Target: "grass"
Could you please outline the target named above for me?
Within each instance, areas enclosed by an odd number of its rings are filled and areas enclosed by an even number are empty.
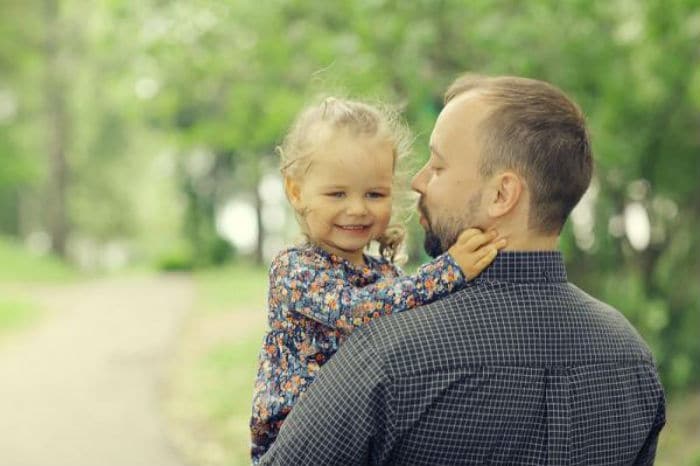
[[[700,466],[700,393],[693,393],[673,398],[667,408],[667,423],[660,437],[656,465],[661,466]]]
[[[189,460],[194,464],[217,466],[249,465],[249,437],[248,424],[253,382],[257,366],[257,357],[264,328],[267,285],[266,270],[242,265],[222,269],[196,273],[195,280],[199,294],[196,311],[191,320],[174,395],[175,416],[181,425],[176,436]],[[661,466],[700,466],[700,393],[681,398],[674,398],[668,408],[668,423],[661,436],[656,463]]]
[[[10,298],[2,297],[0,300],[0,339],[10,333],[29,326],[37,319],[40,313],[40,308],[35,304],[25,298],[15,297]]]
[[[251,266],[241,262],[221,269],[214,269],[197,272],[194,277],[197,285],[199,297],[199,309],[205,312],[229,312],[233,308],[252,307],[263,309],[266,302],[268,279],[266,268]]]
[[[233,466],[250,464],[248,426],[254,378],[257,368],[257,357],[263,334],[266,315],[267,270],[240,264],[231,267],[194,273],[194,278],[198,293],[194,311],[183,339],[183,350],[178,359],[168,411],[173,423],[172,431],[175,441],[191,463],[204,465]]]
[[[240,465],[249,464],[249,430],[248,425],[251,412],[251,402],[253,382],[257,368],[257,357],[260,346],[260,336],[254,335],[235,343],[218,345],[213,348],[203,361],[201,369],[203,378],[214,382],[206,386],[205,398],[209,417],[214,425],[214,428],[223,451],[226,465]]]
[[[56,258],[48,257],[39,257],[27,251],[22,244],[10,238],[0,236],[0,339],[11,333],[28,327],[38,320],[41,313],[41,308],[28,293],[17,289],[16,284],[27,285],[27,284],[64,283],[73,280],[80,275],[76,271]]]
[[[0,236],[0,282],[62,282],[69,281],[78,277],[79,273],[55,257],[47,256],[38,256],[29,252],[21,243],[9,238]]]

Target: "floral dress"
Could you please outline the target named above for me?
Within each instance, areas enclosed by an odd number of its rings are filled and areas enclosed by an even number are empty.
[[[250,423],[252,438],[252,459],[255,464],[274,441],[284,420],[299,397],[314,379],[319,369],[337,350],[339,345],[356,328],[378,317],[402,311],[434,301],[463,286],[466,280],[459,267],[447,253],[422,266],[415,275],[406,276],[393,264],[382,258],[365,256],[366,266],[359,267],[312,244],[286,249],[275,257],[270,268],[268,328],[259,357],[259,368],[254,390],[252,416]]]

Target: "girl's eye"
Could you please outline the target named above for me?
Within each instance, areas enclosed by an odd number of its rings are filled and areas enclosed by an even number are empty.
[[[379,192],[368,192],[366,196],[371,199],[374,199],[383,198],[387,196],[383,193]]]
[[[336,198],[340,198],[344,197],[345,193],[341,191],[336,191],[338,192],[332,192],[325,194],[329,197]]]

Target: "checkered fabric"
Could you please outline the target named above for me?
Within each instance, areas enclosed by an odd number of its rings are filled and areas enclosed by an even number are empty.
[[[616,310],[590,296],[568,282],[560,252],[509,252],[499,254],[494,263],[466,288],[436,302],[399,315],[381,318],[356,332],[320,372],[319,376],[289,415],[272,449],[263,457],[261,465],[344,465],[367,464],[423,465],[622,465],[653,464],[658,435],[666,420],[664,395],[649,349],[627,320]]]

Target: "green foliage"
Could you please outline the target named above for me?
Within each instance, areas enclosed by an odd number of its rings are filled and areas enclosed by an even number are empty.
[[[52,257],[41,257],[28,253],[23,246],[13,239],[0,236],[0,282],[65,282],[73,280],[81,276],[78,272],[64,263]]]
[[[191,271],[195,268],[194,258],[192,252],[187,248],[182,248],[171,251],[156,259],[156,269],[166,272]]]
[[[208,269],[197,271],[194,276],[197,286],[200,291],[200,302],[198,308],[208,313],[228,313],[234,308],[259,309],[264,311],[267,294],[267,269],[260,267],[255,267],[247,263],[239,261],[227,267],[216,269]]]
[[[35,320],[39,313],[39,309],[35,304],[25,300],[19,299],[13,299],[9,300],[5,297],[0,298],[0,338],[4,334],[14,330],[28,326]]]
[[[315,94],[338,92],[399,105],[415,133],[415,161],[427,158],[427,142],[447,84],[464,70],[495,74],[515,74],[549,80],[573,96],[588,116],[597,163],[592,240],[582,242],[571,224],[561,238],[573,282],[623,311],[651,344],[671,394],[700,385],[700,299],[697,231],[700,227],[700,140],[697,136],[700,110],[699,13],[696,0],[518,1],[451,0],[324,2],[289,0],[223,2],[219,0],[125,2],[120,0],[94,4],[88,9],[75,0],[55,0],[53,15],[35,2],[12,3],[0,21],[0,64],[5,72],[0,79],[0,110],[15,101],[17,110],[0,112],[0,230],[19,236],[45,229],[51,215],[49,145],[53,133],[50,92],[57,86],[64,90],[63,131],[69,172],[67,222],[73,232],[102,242],[127,237],[148,260],[162,256],[161,267],[178,269],[222,263],[232,256],[215,229],[215,214],[232,196],[248,196],[260,207],[258,181],[275,166],[274,150],[296,113]],[[649,214],[652,234],[649,246],[638,252],[614,226],[631,202],[641,203]],[[422,259],[419,227],[412,222],[412,260]]]

